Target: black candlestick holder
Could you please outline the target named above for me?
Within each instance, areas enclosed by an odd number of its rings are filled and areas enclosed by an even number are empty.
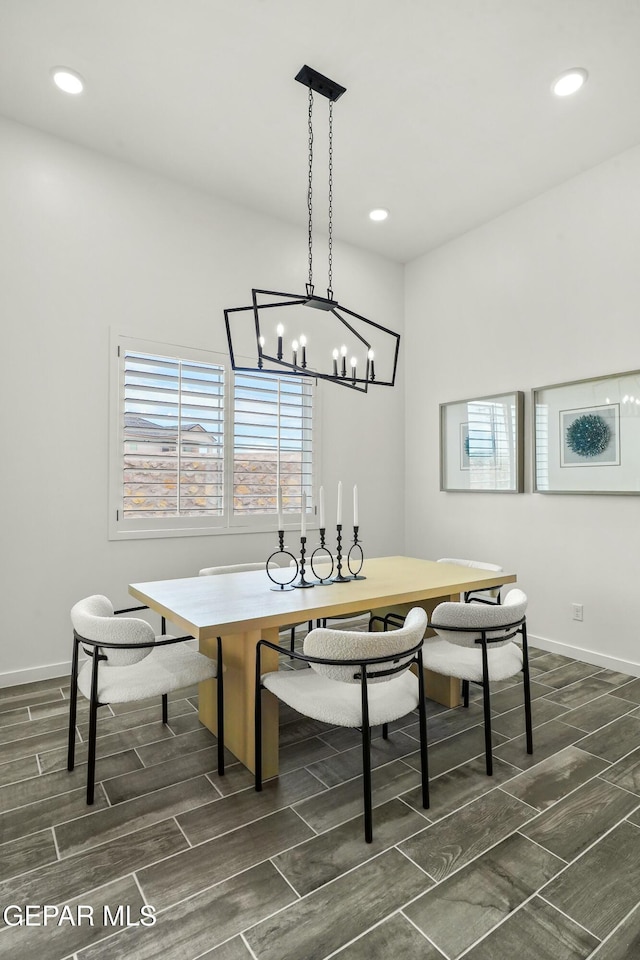
[[[274,591],[294,590],[293,582],[298,574],[299,570],[298,562],[294,555],[284,548],[284,530],[278,530],[279,548],[270,555],[266,562],[266,571],[269,579],[276,585],[269,589]],[[287,562],[284,569],[288,571],[294,570],[290,579],[282,582],[274,577],[270,572],[269,565],[276,556],[281,556],[288,557],[293,563]]]
[[[343,575],[342,570],[342,523],[337,523],[337,542],[336,561],[337,573],[335,577],[333,577],[331,582],[335,583],[342,582],[349,582],[353,577]]]
[[[310,588],[314,586],[314,583],[305,579],[305,555],[306,537],[301,535],[300,542],[301,546],[299,571],[300,573],[300,578],[294,585],[295,588]]]
[[[359,525],[354,525],[353,531],[354,531],[353,543],[350,548],[347,557],[347,564],[352,580],[363,580],[367,578],[360,574],[364,561],[363,551],[358,538]],[[357,569],[352,569],[357,566]]]
[[[325,536],[326,528],[321,527],[319,531],[320,535],[320,544],[312,553],[310,559],[310,564],[312,572],[317,579],[313,582],[317,585],[327,585],[333,582],[331,578],[334,570],[334,561],[332,556],[325,544]],[[331,567],[326,577],[322,577],[315,568],[314,563],[315,558],[316,563],[323,562],[317,558],[326,555],[330,561]]]

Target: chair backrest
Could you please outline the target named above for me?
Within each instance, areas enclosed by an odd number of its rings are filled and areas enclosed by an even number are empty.
[[[363,632],[318,628],[309,632],[304,641],[303,651],[306,655],[325,658],[329,660],[357,660],[363,662],[371,658],[388,657],[389,661],[396,659],[401,662],[403,653],[415,647],[423,639],[428,620],[426,612],[421,607],[415,607],[408,613],[403,628],[386,632]],[[311,667],[326,678],[351,683],[360,682],[354,678],[358,667],[312,663]],[[392,678],[388,677],[375,678],[375,673],[389,668],[389,662],[378,665],[372,665],[367,671],[367,677],[374,682],[381,682]],[[407,668],[412,657],[406,657]]]
[[[509,591],[502,605],[488,605],[445,602],[438,605],[433,611],[430,624],[440,637],[455,645],[469,647],[477,646],[484,630],[487,641],[492,645],[501,646],[509,642],[516,624],[525,617],[528,599],[523,591],[517,588]]]
[[[486,570],[491,572],[500,573],[504,572],[503,567],[495,564],[479,561],[455,558],[441,558],[436,561],[439,563],[447,563],[474,568]],[[475,590],[468,591],[465,596],[468,600],[468,596],[477,592],[481,592],[496,599],[500,598],[500,586],[493,588],[479,588]]]
[[[99,643],[155,643],[155,634],[153,628],[146,621],[136,618],[115,617],[113,606],[107,597],[100,595],[94,595],[77,602],[71,610],[71,619],[74,630],[82,638]],[[105,655],[110,666],[126,666],[140,661],[150,654],[153,648],[149,647],[144,649],[128,649],[118,650],[107,648],[100,651]],[[85,652],[90,655],[94,649],[90,647],[84,647]]]
[[[258,562],[256,563],[242,563],[229,565],[215,566],[203,568],[199,571],[199,576],[210,576],[238,572],[245,572],[265,569],[265,562]],[[277,564],[272,564],[272,566],[277,566]]]

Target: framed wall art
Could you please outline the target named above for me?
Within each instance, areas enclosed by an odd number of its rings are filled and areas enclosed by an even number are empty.
[[[626,373],[537,388],[533,391],[534,491],[542,493],[607,494],[640,494],[640,370]]]
[[[517,493],[523,491],[523,435],[524,393],[515,392],[440,404],[440,490],[452,492],[500,492]]]

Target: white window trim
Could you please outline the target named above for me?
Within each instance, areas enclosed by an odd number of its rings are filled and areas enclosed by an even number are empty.
[[[233,373],[228,356],[214,351],[124,335],[112,328],[110,332],[109,429],[108,540],[117,540],[246,534],[275,532],[277,525],[276,516],[236,517],[229,508],[233,501],[233,471],[227,467],[233,454],[233,418],[231,404],[233,385]],[[122,425],[121,408],[123,387],[119,352],[125,349],[157,356],[165,356],[220,365],[225,368],[224,439],[225,469],[224,492],[225,516],[215,518],[185,517],[153,519],[153,526],[138,519],[122,519]],[[320,393],[314,385],[313,408],[313,463],[312,482],[314,491],[319,490],[321,436]],[[287,513],[284,529],[294,531],[300,527],[300,514]],[[316,509],[312,515],[307,515],[307,529],[318,529]]]

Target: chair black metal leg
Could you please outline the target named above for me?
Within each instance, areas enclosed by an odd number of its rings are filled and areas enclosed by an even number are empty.
[[[469,680],[462,680],[462,690],[463,704],[465,708],[469,707]]]
[[[166,725],[168,722],[168,698],[167,694],[162,694],[162,723]],[[161,635],[166,636],[166,618],[161,616]]]
[[[528,648],[526,627],[526,623],[522,624],[523,650],[523,678],[524,696],[525,714],[526,736],[527,753],[532,755],[533,751],[532,724],[532,719],[529,666],[528,657]]]
[[[370,733],[368,727],[362,727],[363,774],[363,791],[364,813],[364,823],[365,841],[370,844],[373,838],[372,817],[372,790],[371,769],[370,746]]]
[[[75,731],[77,712],[77,686],[78,668],[79,642],[74,635],[74,647],[72,657],[72,668],[70,682],[70,698],[69,717],[68,748],[67,768],[70,772],[74,769],[75,753]]]
[[[422,785],[422,801],[424,810],[430,807],[429,787],[428,758],[427,725],[424,674],[422,657],[422,653],[420,650],[417,656],[418,672],[419,694],[419,720],[420,742],[421,765]]]
[[[96,646],[93,651],[92,677],[91,686],[89,721],[88,765],[87,778],[87,804],[91,805],[94,801],[97,723],[98,695],[98,667],[100,658],[98,649]]]
[[[259,643],[256,652],[255,704],[255,723],[254,740],[255,762],[255,790],[259,793],[262,789],[262,717],[261,694],[262,690],[261,681],[260,656],[260,646]]]
[[[218,749],[218,775],[223,776],[225,771],[224,762],[224,693],[223,670],[222,637],[217,637],[217,727]]]
[[[388,731],[388,725],[389,724],[385,723],[382,726],[382,738],[386,740],[388,739],[389,732]]]
[[[486,642],[482,642],[483,689],[484,719],[485,746],[486,766],[487,775],[491,776],[493,773],[492,750],[491,725],[490,696],[488,661],[488,655]]]
[[[291,629],[290,634],[290,651],[292,652],[294,651],[295,641],[295,627],[294,625]]]
[[[88,757],[87,788],[87,804],[92,805],[94,801],[95,781],[96,740],[97,726],[97,704],[91,701],[90,706],[90,721],[89,734]]]
[[[371,844],[373,835],[372,824],[372,783],[371,774],[370,735],[366,670],[362,665],[361,693],[362,697],[362,742],[363,776],[364,821],[365,841]]]

